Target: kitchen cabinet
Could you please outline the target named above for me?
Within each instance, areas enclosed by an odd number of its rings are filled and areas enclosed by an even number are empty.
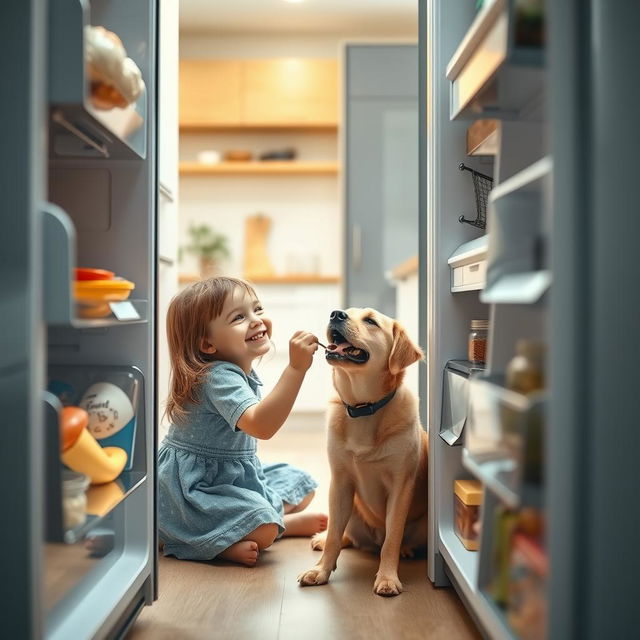
[[[235,60],[196,60],[184,59],[180,61],[179,74],[180,89],[179,112],[180,125],[187,128],[209,126],[213,124],[220,126],[239,125],[242,120],[242,62]]]
[[[338,66],[336,60],[293,58],[289,59],[231,60],[206,60],[184,59],[180,60],[180,126],[182,130],[265,128],[336,129],[338,122]]]
[[[265,126],[284,125],[291,126],[336,127],[338,120],[338,91],[337,60],[295,59],[261,60],[248,60],[243,62],[242,115],[243,123],[252,126]]]
[[[396,266],[418,252],[418,240],[415,232],[418,216],[418,119],[417,78],[418,51],[416,45],[406,44],[347,43],[344,54],[345,66],[344,80],[346,122],[343,164],[345,168],[344,195],[346,219],[345,268],[345,293],[348,306],[373,307],[390,316],[395,316],[395,292],[387,274]]]

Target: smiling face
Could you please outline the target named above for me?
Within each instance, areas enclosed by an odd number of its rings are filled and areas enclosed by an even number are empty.
[[[271,320],[266,316],[262,306],[257,298],[242,288],[236,287],[232,294],[228,295],[220,314],[208,324],[206,337],[202,339],[201,350],[205,353],[214,355],[216,360],[222,360],[236,364],[248,373],[251,369],[252,362],[257,358],[266,354],[270,348],[270,338],[272,330]]]
[[[422,351],[409,338],[401,325],[393,319],[371,308],[351,308],[344,310],[332,311],[327,329],[327,337],[330,343],[326,356],[327,362],[334,366],[351,370],[371,370],[388,371],[395,375],[414,362],[423,357]]]

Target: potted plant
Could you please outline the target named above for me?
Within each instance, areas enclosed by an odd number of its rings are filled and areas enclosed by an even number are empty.
[[[220,270],[220,262],[224,259],[229,257],[230,253],[227,236],[217,232],[211,227],[205,224],[196,225],[191,224],[188,231],[191,242],[183,248],[188,252],[196,255],[199,258],[201,277],[210,277],[216,275]]]

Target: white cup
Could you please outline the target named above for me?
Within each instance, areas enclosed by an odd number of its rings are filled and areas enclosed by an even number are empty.
[[[221,153],[216,150],[204,150],[199,152],[197,156],[198,162],[202,164],[218,164],[221,160]]]

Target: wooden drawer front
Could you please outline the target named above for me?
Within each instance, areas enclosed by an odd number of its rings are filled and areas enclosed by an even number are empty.
[[[460,268],[462,271],[462,285],[484,284],[485,280],[486,266],[486,261],[482,261],[466,265]]]
[[[179,119],[181,125],[204,126],[213,124],[226,125],[241,125],[241,88],[242,68],[240,60],[195,60],[185,59],[180,62],[180,106]]]
[[[309,124],[321,126],[336,126],[338,121],[338,94],[337,61],[333,60],[299,59],[247,60],[243,62],[243,83],[242,114],[244,125],[275,125]]]

